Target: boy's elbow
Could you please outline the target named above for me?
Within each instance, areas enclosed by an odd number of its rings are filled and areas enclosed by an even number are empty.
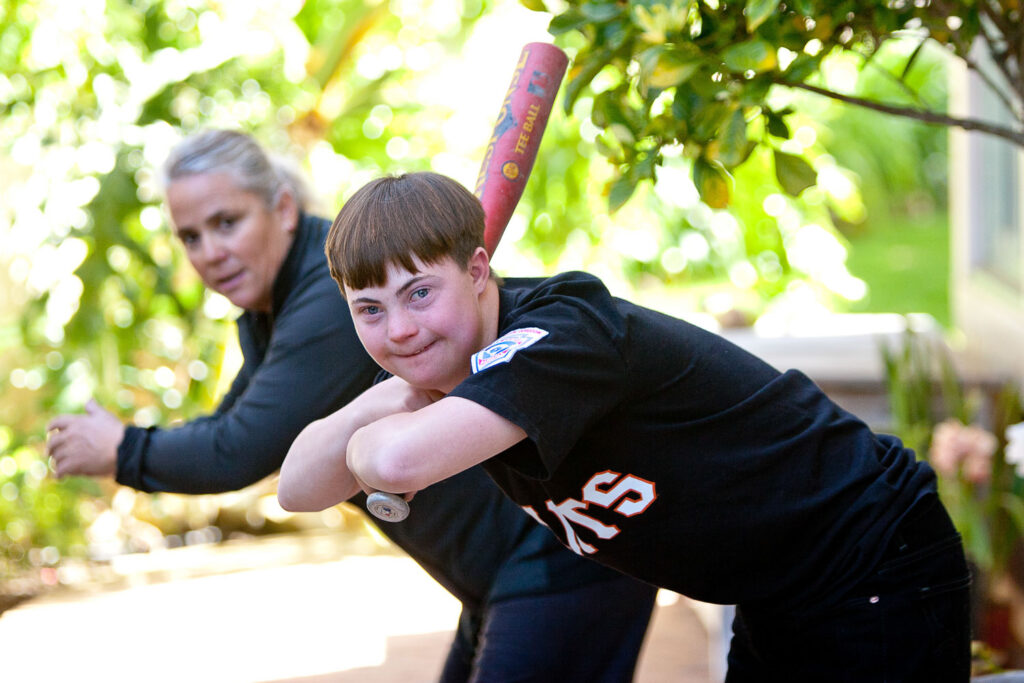
[[[277,494],[278,502],[281,508],[289,512],[307,512],[316,511],[315,507],[311,505],[304,495],[301,489],[292,484],[291,480],[283,472],[278,484]]]
[[[401,444],[399,439],[385,439],[375,440],[364,431],[355,434],[349,445],[349,465],[367,484],[378,490],[403,493],[416,491],[425,487],[416,475],[415,460],[409,457],[409,453]]]
[[[354,491],[339,492],[333,488],[319,488],[308,483],[298,482],[279,481],[277,496],[279,506],[285,511],[298,513],[309,512],[319,512],[347,499],[353,495]]]
[[[424,486],[412,474],[409,467],[400,457],[390,458],[383,456],[377,460],[377,466],[373,475],[376,482],[376,488],[385,491],[390,491],[396,493],[405,493],[415,491]]]
[[[277,496],[280,507],[289,512],[307,512],[316,511],[327,507],[326,505],[318,507],[314,498],[314,491],[310,484],[310,478],[294,455],[294,445],[281,468],[277,486]]]

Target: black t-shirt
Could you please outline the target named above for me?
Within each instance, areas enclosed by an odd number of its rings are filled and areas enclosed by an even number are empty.
[[[548,594],[621,577],[620,573],[567,551],[546,528],[538,524],[501,493],[481,467],[473,467],[416,493],[410,515],[400,523],[380,522],[375,524],[391,541],[404,550],[439,583],[470,609],[477,610],[488,604],[511,598]],[[360,493],[350,501],[365,511],[365,495]]]
[[[793,370],[784,374],[720,337],[683,321],[613,298],[599,280],[584,273],[565,273],[528,290],[501,290],[498,341],[472,357],[473,374],[449,394],[475,401],[525,429],[529,438],[483,464],[502,489],[577,552],[647,581],[705,601],[792,610],[834,596],[863,576],[876,562],[895,524],[917,500],[935,492],[934,473],[893,437],[874,435],[862,421],[835,405],[807,377]]]

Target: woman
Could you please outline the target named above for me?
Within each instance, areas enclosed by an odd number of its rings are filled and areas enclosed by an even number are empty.
[[[347,306],[329,272],[323,249],[329,223],[305,213],[305,192],[297,178],[272,161],[251,137],[232,131],[208,131],[184,140],[165,163],[167,207],[189,260],[206,285],[244,310],[237,322],[244,364],[215,413],[172,429],[127,427],[92,400],[83,415],[60,415],[51,422],[48,447],[57,475],[116,476],[117,482],[140,490],[206,493],[234,490],[255,482],[279,468],[294,438],[307,424],[342,407],[370,385],[378,371],[356,336]],[[379,525],[384,533],[463,603],[463,613],[441,680],[630,681],[653,605],[655,589],[583,559],[564,549],[551,534],[504,497],[477,467],[417,494],[415,512],[404,522]],[[362,494],[352,500],[364,510]]]

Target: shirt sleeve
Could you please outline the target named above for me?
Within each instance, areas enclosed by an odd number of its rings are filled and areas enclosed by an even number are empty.
[[[556,299],[546,302],[534,302],[527,310],[516,315],[510,324],[502,325],[503,333],[494,343],[474,356],[474,373],[452,391],[451,395],[474,401],[518,425],[528,434],[528,441],[504,454],[505,463],[530,477],[545,478],[555,470],[582,435],[628,397],[629,382],[624,350],[624,322],[608,309],[603,311],[565,299]]]
[[[185,493],[210,493],[234,490],[256,482],[279,468],[294,438],[309,423],[341,407],[371,385],[378,368],[364,350],[355,333],[349,311],[332,280],[321,277],[294,297],[279,315],[262,362],[253,363],[249,357],[216,413],[170,429],[128,427],[119,451],[117,481],[142,491],[169,491]]]

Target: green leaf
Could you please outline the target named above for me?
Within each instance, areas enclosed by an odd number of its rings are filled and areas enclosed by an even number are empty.
[[[969,557],[984,568],[991,569],[993,564],[993,550],[987,522],[976,505],[965,505],[960,508],[960,515],[956,516],[958,530],[962,534],[965,551]]]
[[[578,56],[569,70],[569,80],[565,89],[563,108],[566,113],[571,113],[573,105],[581,93],[590,83],[597,74],[610,62],[612,54],[609,50],[601,50],[590,54]]]
[[[640,157],[634,166],[635,176],[639,180],[648,179],[653,181],[657,179],[655,170],[662,160],[661,154],[647,153]]]
[[[767,101],[769,92],[773,85],[772,78],[763,75],[746,81],[745,84],[738,94],[738,98],[741,103],[747,106],[753,106],[760,107]]]
[[[812,75],[818,72],[821,61],[821,55],[811,56],[804,54],[800,54],[789,66],[784,73],[786,82],[796,83],[802,82]]]
[[[617,4],[613,2],[604,2],[602,3],[586,3],[580,6],[580,10],[585,18],[591,22],[596,23],[601,23],[606,22],[621,16],[623,9]]]
[[[695,107],[690,111],[689,120],[692,127],[693,137],[699,141],[710,141],[717,136],[720,129],[732,112],[732,106],[725,102],[716,100],[712,101],[700,99],[691,103]]]
[[[629,22],[622,19],[618,19],[603,25],[601,31],[605,46],[612,51],[617,51],[633,39],[635,31],[634,26]]]
[[[814,0],[789,0],[788,4],[796,11],[803,16],[810,17],[816,16],[817,10]]]
[[[747,125],[742,108],[737,108],[733,113],[718,139],[718,160],[727,168],[732,168],[743,162],[748,154]]]
[[[657,46],[644,51],[639,58],[641,66],[641,78],[650,87],[661,89],[666,89],[683,83],[696,73],[700,66],[700,62],[695,59],[692,52],[663,46]]]
[[[546,12],[547,8],[543,0],[519,0],[520,4],[529,10],[541,12]]]
[[[709,207],[719,209],[727,207],[730,202],[731,191],[729,177],[719,164],[712,163],[702,158],[697,158],[694,163],[693,170],[693,180],[703,202]]]
[[[797,196],[805,189],[816,184],[817,180],[817,173],[809,163],[801,157],[776,150],[774,150],[775,171],[777,180],[784,191],[792,196]]]
[[[752,71],[760,73],[774,69],[778,64],[776,52],[770,43],[761,39],[754,39],[733,45],[723,51],[722,58],[727,67],[734,72],[741,72]]]
[[[776,137],[784,139],[789,139],[791,135],[789,128],[782,116],[775,112],[769,111],[765,115],[767,123],[766,126],[768,133]]]
[[[636,185],[629,177],[623,175],[618,177],[611,185],[609,191],[609,208],[613,212],[619,209],[628,201],[635,191]]]
[[[1000,497],[1001,507],[1007,511],[1018,533],[1024,532],[1024,502],[1020,498],[1009,492],[1005,492]]]
[[[747,0],[744,13],[746,15],[748,32],[753,32],[769,17],[774,13],[780,4],[780,0]]]
[[[578,30],[587,25],[588,21],[577,9],[570,9],[554,17],[549,24],[548,31],[552,36],[558,36],[574,30]]]
[[[675,97],[673,99],[671,110],[673,116],[678,120],[682,122],[689,122],[694,111],[701,106],[704,101],[702,97],[692,88],[690,84],[684,84],[676,89]]]

